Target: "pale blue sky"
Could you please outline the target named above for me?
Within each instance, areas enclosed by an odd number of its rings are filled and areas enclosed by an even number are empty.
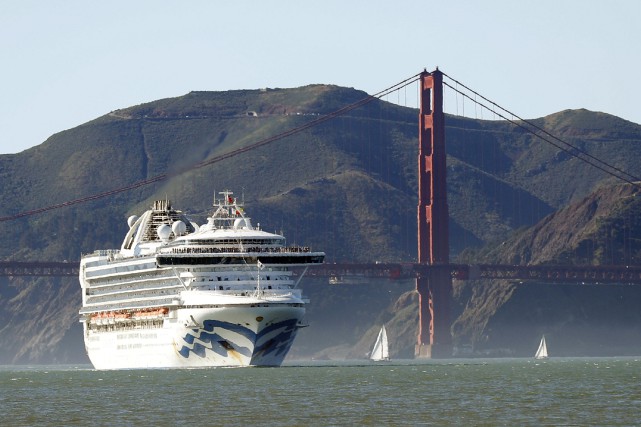
[[[314,83],[336,84],[375,93],[423,70],[438,68],[524,118],[535,118],[570,108],[583,108],[610,113],[641,124],[641,87],[641,0],[539,0],[433,1],[429,0],[219,1],[112,0],[108,1],[68,0],[0,0],[0,36],[2,64],[0,71],[0,153],[15,153],[44,142],[50,135],[79,125],[116,109],[183,94],[193,90],[215,91],[269,87],[291,88]],[[456,105],[446,100],[447,112],[455,112]]]

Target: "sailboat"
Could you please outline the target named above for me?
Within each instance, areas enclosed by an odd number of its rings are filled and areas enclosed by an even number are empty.
[[[547,359],[548,357],[547,344],[546,346],[545,336],[543,335],[539,346],[535,354],[535,359]]]
[[[376,341],[370,355],[370,360],[375,361],[385,361],[389,360],[389,348],[387,334],[384,324],[379,332],[379,333]]]

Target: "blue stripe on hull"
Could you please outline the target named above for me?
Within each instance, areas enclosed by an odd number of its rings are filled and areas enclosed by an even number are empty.
[[[248,328],[232,323],[213,320],[207,320],[203,322],[203,328],[194,328],[181,339],[192,347],[184,345],[177,352],[186,359],[192,354],[202,358],[206,357],[208,350],[224,358],[231,357],[230,350],[252,359],[249,365],[267,365],[276,366],[281,364],[290,348],[297,332],[297,319],[291,319],[273,324],[260,330],[257,334]],[[220,332],[225,331],[237,334],[253,343],[254,350],[252,355],[251,349],[233,342],[228,338],[224,338],[213,330],[217,328]]]
[[[272,325],[260,331],[257,338],[256,343],[250,364],[253,365],[281,365],[292,344],[298,329],[296,325],[297,321],[294,319]],[[263,343],[265,337],[277,330],[280,330],[276,336]]]

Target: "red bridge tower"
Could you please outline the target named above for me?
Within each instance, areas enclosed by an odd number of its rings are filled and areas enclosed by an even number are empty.
[[[419,116],[418,197],[418,263],[436,265],[449,263],[449,236],[446,176],[445,129],[443,107],[443,74],[437,69],[430,73],[426,71],[420,74],[421,95]],[[450,312],[450,301],[452,297],[452,280],[448,269],[430,269],[428,273],[419,275],[416,280],[416,286],[419,296],[419,323],[418,340],[415,350],[415,356],[419,358],[439,358],[452,356]]]

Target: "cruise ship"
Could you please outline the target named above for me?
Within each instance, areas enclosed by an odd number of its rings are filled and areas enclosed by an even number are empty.
[[[231,191],[223,191],[214,201],[213,214],[201,227],[190,221],[183,212],[173,209],[169,200],[156,201],[141,217],[132,216],[128,220],[129,229],[119,250],[100,250],[82,256],[79,277],[82,293],[82,306],[80,314],[87,354],[96,369],[185,368],[224,366],[280,366],[291,346],[299,328],[305,327],[303,318],[308,301],[297,286],[309,266],[323,262],[325,253],[312,251],[309,247],[288,246],[283,235],[266,232],[254,226],[244,210],[243,203],[235,198]],[[297,276],[291,270],[297,266]]]

